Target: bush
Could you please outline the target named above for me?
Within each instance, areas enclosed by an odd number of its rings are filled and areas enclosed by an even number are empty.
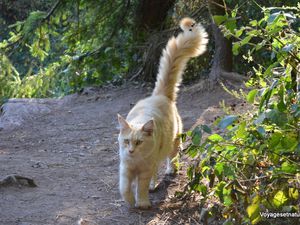
[[[211,129],[205,125],[198,127],[193,131],[186,134],[191,137],[192,143],[187,152],[190,157],[197,160],[197,165],[190,166],[187,172],[190,180],[189,185],[190,192],[198,192],[203,195],[202,204],[210,202],[217,198],[224,224],[256,224],[264,220],[262,213],[271,212],[299,213],[300,163],[300,124],[299,83],[296,78],[299,73],[300,53],[300,38],[299,27],[295,26],[299,22],[300,10],[300,4],[296,7],[284,7],[262,8],[263,18],[249,21],[248,25],[237,28],[236,23],[228,22],[237,20],[235,15],[215,18],[224,29],[225,35],[234,39],[233,53],[238,55],[241,48],[247,48],[247,54],[242,56],[250,62],[256,62],[255,57],[265,54],[269,55],[268,59],[253,68],[253,75],[246,84],[251,90],[247,93],[241,92],[240,97],[253,106],[251,111],[237,115],[228,114],[213,125],[227,131],[221,134],[210,134],[206,140],[200,141],[204,132],[211,133]],[[282,220],[275,220],[273,224],[283,224]],[[201,182],[207,180],[207,185]],[[290,221],[285,218],[286,224]],[[289,219],[294,221],[295,217]]]

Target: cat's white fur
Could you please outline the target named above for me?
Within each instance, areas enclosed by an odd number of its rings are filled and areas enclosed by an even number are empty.
[[[173,173],[175,169],[172,160],[177,155],[180,142],[178,136],[182,131],[182,123],[176,107],[176,95],[183,71],[189,58],[198,56],[206,50],[206,45],[208,41],[207,34],[202,26],[189,18],[185,18],[179,23],[183,31],[176,37],[172,37],[168,42],[166,47],[163,52],[160,61],[159,71],[157,77],[157,81],[152,96],[139,101],[131,110],[127,116],[126,121],[122,116],[118,115],[118,119],[120,127],[120,133],[118,138],[119,144],[120,163],[119,186],[122,198],[132,206],[143,208],[147,208],[151,206],[148,195],[149,187],[154,189],[159,164],[165,159],[167,159],[167,173]]]

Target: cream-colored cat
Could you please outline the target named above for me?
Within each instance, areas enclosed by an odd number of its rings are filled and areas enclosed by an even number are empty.
[[[174,166],[172,160],[177,154],[180,143],[178,136],[182,131],[182,123],[176,107],[176,95],[181,79],[182,73],[189,58],[198,56],[206,50],[206,45],[208,41],[207,34],[202,26],[189,18],[184,18],[180,23],[183,32],[169,40],[160,60],[159,70],[154,90],[151,96],[138,102],[132,109],[125,120],[122,116],[118,115],[118,119],[120,127],[120,133],[118,138],[119,144],[120,164],[119,187],[122,198],[132,206],[143,208],[147,208],[151,206],[148,195],[149,189],[154,189],[155,185],[158,168],[161,162],[167,158],[167,169],[166,173],[174,173]]]

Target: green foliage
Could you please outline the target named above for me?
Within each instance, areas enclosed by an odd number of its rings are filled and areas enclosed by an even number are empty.
[[[1,87],[7,87],[1,90],[0,98],[4,99],[12,97],[48,97],[71,93],[78,90],[87,85],[100,85],[107,81],[115,81],[126,74],[130,66],[136,62],[132,48],[132,34],[130,30],[133,23],[130,19],[134,10],[134,2],[118,0],[97,2],[80,0],[76,1],[62,0],[51,3],[54,5],[47,12],[41,11],[32,11],[24,21],[19,21],[9,26],[9,37],[0,41],[0,52],[3,57],[1,62],[5,70],[1,71],[3,77],[10,73],[9,77],[0,81]],[[19,81],[17,90],[9,81],[13,77]],[[15,73],[11,73],[9,68],[14,68]]]
[[[198,160],[199,164],[191,166],[188,170],[189,184],[189,190],[198,192],[203,195],[202,203],[205,204],[214,201],[216,196],[226,224],[256,224],[263,220],[261,213],[266,211],[277,212],[299,212],[300,156],[300,106],[299,85],[296,78],[299,74],[300,52],[300,29],[294,25],[299,23],[300,7],[299,2],[297,6],[271,8],[261,7],[262,13],[262,18],[250,21],[244,26],[238,26],[229,21],[236,21],[236,15],[231,14],[215,17],[215,21],[224,25],[225,35],[234,39],[233,52],[237,55],[241,54],[243,48],[247,48],[248,54],[243,57],[250,62],[256,61],[262,63],[253,67],[253,75],[246,84],[251,90],[247,93],[240,92],[239,98],[244,98],[251,106],[251,111],[235,115],[229,114],[216,122],[214,126],[220,128],[222,132],[210,134],[205,141],[200,140],[208,126],[197,127],[194,131],[186,133],[191,137],[192,143],[186,152],[189,156]],[[259,61],[254,58],[268,52],[269,60]]]
[[[19,75],[17,71],[10,62],[8,58],[4,55],[0,54],[0,88],[1,86],[0,93],[0,103],[6,101],[6,96],[13,96],[17,93],[19,86],[21,82]]]
[[[157,46],[151,44],[148,48],[143,42],[152,35],[136,26],[137,7],[140,1],[130,1],[116,0],[110,1],[60,0],[24,1],[26,0],[4,2],[5,7],[0,17],[0,27],[4,31],[0,38],[0,54],[9,59],[10,65],[18,72],[14,75],[21,83],[20,89],[8,83],[7,79],[1,81],[0,85],[7,88],[2,90],[0,98],[4,99],[21,96],[26,97],[50,97],[68,94],[79,90],[83,87],[94,85],[99,86],[107,82],[120,83],[130,72],[135,74],[142,66],[145,71],[146,64],[150,64],[149,68],[156,72],[155,65],[158,61],[160,53],[151,55],[153,62],[146,61],[144,53],[147,48],[155,49],[164,46],[159,41]],[[198,20],[203,10],[196,10],[206,1],[200,0],[187,2],[180,0],[175,3],[173,12],[168,17],[166,21],[166,27],[172,26],[172,20],[176,21],[176,27],[179,18],[190,14],[194,11],[193,17]],[[203,67],[209,65],[210,57],[200,57],[190,62],[186,70],[186,78],[191,79],[199,76],[198,71],[204,71]],[[161,39],[168,38],[169,34]],[[152,76],[147,74],[144,78]],[[205,14],[209,12],[204,9]]]

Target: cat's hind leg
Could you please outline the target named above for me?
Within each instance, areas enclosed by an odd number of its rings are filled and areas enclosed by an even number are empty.
[[[178,168],[177,169],[178,161],[178,152],[180,148],[181,150],[181,141],[180,137],[177,137],[174,142],[173,149],[169,155],[167,159],[167,166],[166,171],[165,173],[169,175],[175,174]]]
[[[175,174],[178,169],[177,167],[178,163],[178,151],[182,149],[182,142],[180,137],[178,136],[182,133],[183,127],[182,121],[180,116],[176,107],[174,109],[175,113],[174,124],[175,127],[173,128],[176,130],[177,136],[175,139],[171,148],[173,148],[169,155],[167,159],[167,165],[166,174],[173,175],[171,174]]]
[[[157,181],[157,172],[156,170],[152,176],[150,183],[149,188],[150,191],[154,191],[156,187]]]

